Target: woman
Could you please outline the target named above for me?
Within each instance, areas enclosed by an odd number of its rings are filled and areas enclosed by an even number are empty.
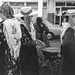
[[[31,11],[31,8],[30,7],[24,7],[21,10],[22,13],[24,13],[24,20],[25,22],[23,24],[21,24],[21,30],[22,30],[22,38],[21,41],[23,42],[21,43],[21,50],[20,50],[20,66],[21,66],[21,73],[22,73],[22,75],[39,75],[39,71],[38,71],[38,55],[37,55],[36,44],[35,41],[33,41],[33,39],[32,39],[31,34],[29,32],[30,31],[30,27],[29,27],[30,25],[29,24],[30,24],[29,12]],[[29,10],[27,11],[27,10]],[[28,23],[29,22],[29,23]],[[29,25],[29,26],[28,26]]]
[[[39,17],[37,17],[37,20],[35,21],[37,21],[35,25],[36,34],[36,38],[40,40],[45,43],[48,47],[50,46],[49,42],[47,38],[47,35],[49,32],[48,28],[46,27],[44,23],[42,23],[42,19]]]
[[[74,32],[75,32],[73,28],[72,29],[73,25],[68,23],[68,17],[65,17],[66,20],[65,21],[67,22],[63,22],[62,25],[63,27],[61,37],[61,54],[63,59],[61,72],[62,74],[63,75],[75,75],[75,39]],[[69,20],[72,20],[73,22],[72,17],[70,14],[69,19]],[[71,22],[72,21],[70,21],[70,22]],[[74,24],[75,24],[75,23],[74,22]]]
[[[14,14],[13,10],[10,5],[6,3],[7,4],[3,4],[0,8],[0,12],[2,16],[3,14],[3,18],[1,15],[2,21],[0,23],[1,25],[0,26],[1,30],[0,35],[0,54],[1,52],[0,57],[0,75],[6,75],[4,74],[9,75],[7,74],[19,75],[19,73],[16,73],[16,70],[17,66],[15,61],[17,61],[18,56],[19,58],[19,54],[21,43],[20,38],[21,40],[21,33],[20,24],[17,20],[13,18],[13,14]]]

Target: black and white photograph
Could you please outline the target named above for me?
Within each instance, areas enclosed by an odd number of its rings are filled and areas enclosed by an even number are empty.
[[[0,0],[0,75],[75,75],[75,0]]]

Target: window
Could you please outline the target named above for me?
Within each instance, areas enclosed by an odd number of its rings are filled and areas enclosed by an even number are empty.
[[[24,6],[24,2],[9,2],[11,6]]]
[[[61,13],[60,12],[60,8],[56,8],[55,20],[55,24],[60,25],[60,17]]]
[[[60,12],[60,8],[56,8],[56,14],[57,16]]]
[[[38,3],[36,2],[27,2],[27,6],[38,6]]]
[[[65,6],[65,2],[56,2],[56,6]]]
[[[75,2],[67,2],[67,4],[65,5],[70,6],[75,6]]]
[[[58,16],[56,15],[55,17],[56,21],[55,19],[55,24],[60,25],[60,16]]]
[[[5,2],[3,3],[7,3],[9,2]]]
[[[46,8],[47,4],[48,3],[43,3],[43,7],[44,5]]]

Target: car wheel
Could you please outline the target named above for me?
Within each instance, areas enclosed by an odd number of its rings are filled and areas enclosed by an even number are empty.
[[[48,40],[52,39],[54,36],[55,35],[51,32],[50,31],[47,35]]]

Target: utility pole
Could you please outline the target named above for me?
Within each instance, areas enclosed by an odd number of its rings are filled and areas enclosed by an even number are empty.
[[[3,3],[3,0],[0,0],[0,7]]]
[[[43,17],[43,0],[38,0],[38,17]]]

